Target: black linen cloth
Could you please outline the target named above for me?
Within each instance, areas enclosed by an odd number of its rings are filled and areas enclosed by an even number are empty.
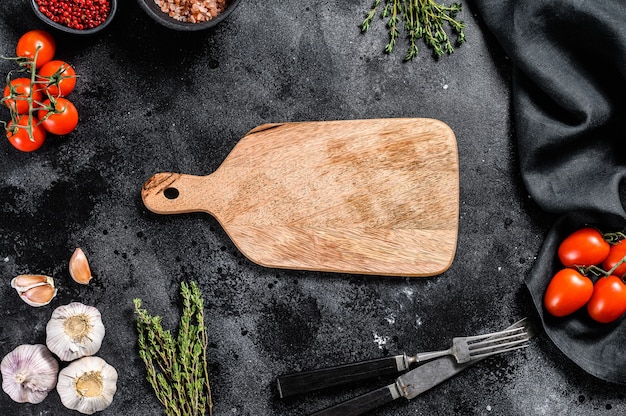
[[[530,195],[542,209],[560,216],[547,236],[534,266],[525,281],[549,337],[575,363],[594,376],[615,383],[626,384],[626,321],[622,320],[606,325],[595,324],[582,310],[569,317],[556,319],[545,313],[542,302],[545,289],[550,279],[560,266],[556,254],[558,246],[565,236],[583,225],[594,225],[604,232],[624,230],[625,215],[620,188],[626,169],[625,139],[626,109],[624,94],[626,83],[626,2],[622,0],[598,0],[592,1],[570,0],[475,0],[479,13],[511,59],[514,67],[512,100],[521,174]]]

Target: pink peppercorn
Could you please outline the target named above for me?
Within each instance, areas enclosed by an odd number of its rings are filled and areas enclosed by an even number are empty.
[[[94,28],[104,23],[109,15],[111,8],[110,0],[36,0],[39,10],[52,21],[72,29],[82,30]]]

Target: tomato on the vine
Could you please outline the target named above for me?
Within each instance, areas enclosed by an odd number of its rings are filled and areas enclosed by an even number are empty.
[[[592,296],[587,305],[588,312],[592,319],[601,323],[609,323],[614,321],[621,317],[626,311],[626,286],[620,278],[614,275],[601,278],[595,283]]]
[[[18,57],[28,58],[32,60],[34,59],[37,51],[37,58],[35,64],[36,68],[39,68],[48,62],[52,60],[56,50],[56,43],[51,34],[46,31],[39,29],[29,31],[22,35],[18,41],[16,48],[16,53]]]
[[[33,117],[32,124],[32,141],[28,130],[29,122],[29,115],[23,115],[18,120],[17,126],[13,121],[8,123],[6,136],[11,144],[17,149],[24,152],[31,152],[37,150],[44,144],[46,137],[46,132],[41,125],[37,125],[37,121],[36,117]]]
[[[565,268],[556,273],[551,280],[547,288],[544,298],[544,305],[547,311],[554,316],[560,317],[568,315],[576,311],[584,306],[588,302],[592,295],[594,286],[592,281],[575,269]]]
[[[74,68],[69,64],[60,60],[52,60],[41,67],[38,72],[38,82],[43,82],[42,89],[48,93],[51,97],[66,96],[74,89],[76,83],[76,74]]]
[[[588,227],[577,230],[565,238],[558,248],[558,256],[562,264],[567,267],[577,266],[584,267],[601,264],[609,254],[610,250],[610,244],[604,239],[602,234],[595,228]]]
[[[43,128],[50,133],[57,135],[64,135],[73,131],[76,127],[78,123],[78,113],[76,107],[68,100],[62,97],[57,99],[53,103],[48,99],[43,102],[43,108],[38,111],[38,117]],[[53,107],[49,112],[47,107]]]
[[[4,89],[4,97],[3,101],[8,108],[15,113],[20,114],[28,113],[29,107],[28,99],[30,96],[33,101],[33,108],[37,107],[36,102],[41,102],[42,94],[37,88],[31,88],[31,80],[28,78],[16,78],[9,82]]]
[[[626,255],[626,240],[621,240],[611,246],[609,254],[602,264],[602,266],[605,271],[609,271],[621,261]],[[612,274],[622,278],[626,273],[626,263],[622,263],[614,270]]]

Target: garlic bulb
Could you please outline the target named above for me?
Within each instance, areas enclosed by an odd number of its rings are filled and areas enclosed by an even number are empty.
[[[52,277],[41,275],[20,275],[11,280],[11,285],[18,293],[23,301],[32,306],[37,307],[47,305],[57,295],[57,290],[54,285],[54,281]]]
[[[113,397],[117,389],[116,385],[118,377],[117,371],[103,359],[98,357],[84,357],[71,363],[59,373],[57,387],[57,391],[64,406],[69,409],[76,410],[84,414],[91,414],[105,409],[112,403]]]
[[[56,360],[44,345],[38,344],[31,345],[27,344],[19,346],[4,357],[0,365],[2,376],[2,388],[14,401],[22,403],[27,402],[35,404],[43,401],[56,384],[59,366]]]
[[[69,272],[72,279],[78,283],[86,285],[89,283],[92,277],[88,261],[85,254],[82,249],[78,248],[77,247],[70,259],[69,264]]]
[[[77,302],[73,302],[69,304],[59,307],[53,311],[51,318],[46,327],[46,343],[51,352],[55,354],[63,361],[71,361],[81,357],[95,354],[100,348],[105,331],[100,312],[94,307]]]

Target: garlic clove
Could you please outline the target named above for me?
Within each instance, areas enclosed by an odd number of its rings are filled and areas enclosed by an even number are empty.
[[[21,403],[29,402],[34,404],[42,402],[57,383],[57,377],[59,366],[57,361],[46,347],[40,344],[31,345],[26,344],[19,346],[5,356],[0,364],[2,376],[2,389],[15,401]]]
[[[57,293],[57,289],[52,286],[48,284],[45,284],[40,286],[36,286],[25,291],[20,294],[21,299],[29,305],[34,307],[38,307],[46,305],[50,303]]]
[[[31,306],[36,307],[47,305],[57,295],[57,290],[54,285],[54,279],[51,277],[43,275],[31,275],[25,274],[15,277],[11,282],[11,286],[16,289],[22,300]]]
[[[70,259],[69,264],[69,273],[73,280],[80,284],[87,285],[92,278],[92,276],[88,261],[85,254],[82,249],[78,248],[77,247]]]
[[[48,283],[53,285],[53,280],[51,277],[43,275],[38,275],[25,274],[15,277],[11,282],[11,286],[17,290],[21,290],[23,291],[35,286],[42,285]]]
[[[81,357],[93,355],[100,349],[105,332],[100,313],[97,308],[77,302],[73,302],[67,305],[61,306],[55,309],[46,327],[46,344],[50,350],[55,354],[63,361],[72,361]]]
[[[84,414],[91,414],[103,410],[109,406],[112,402],[117,389],[116,382],[117,384],[118,374],[114,367],[110,365],[103,359],[98,357],[83,357],[71,363],[59,373],[57,387],[57,391],[63,405],[69,409],[78,411]]]

